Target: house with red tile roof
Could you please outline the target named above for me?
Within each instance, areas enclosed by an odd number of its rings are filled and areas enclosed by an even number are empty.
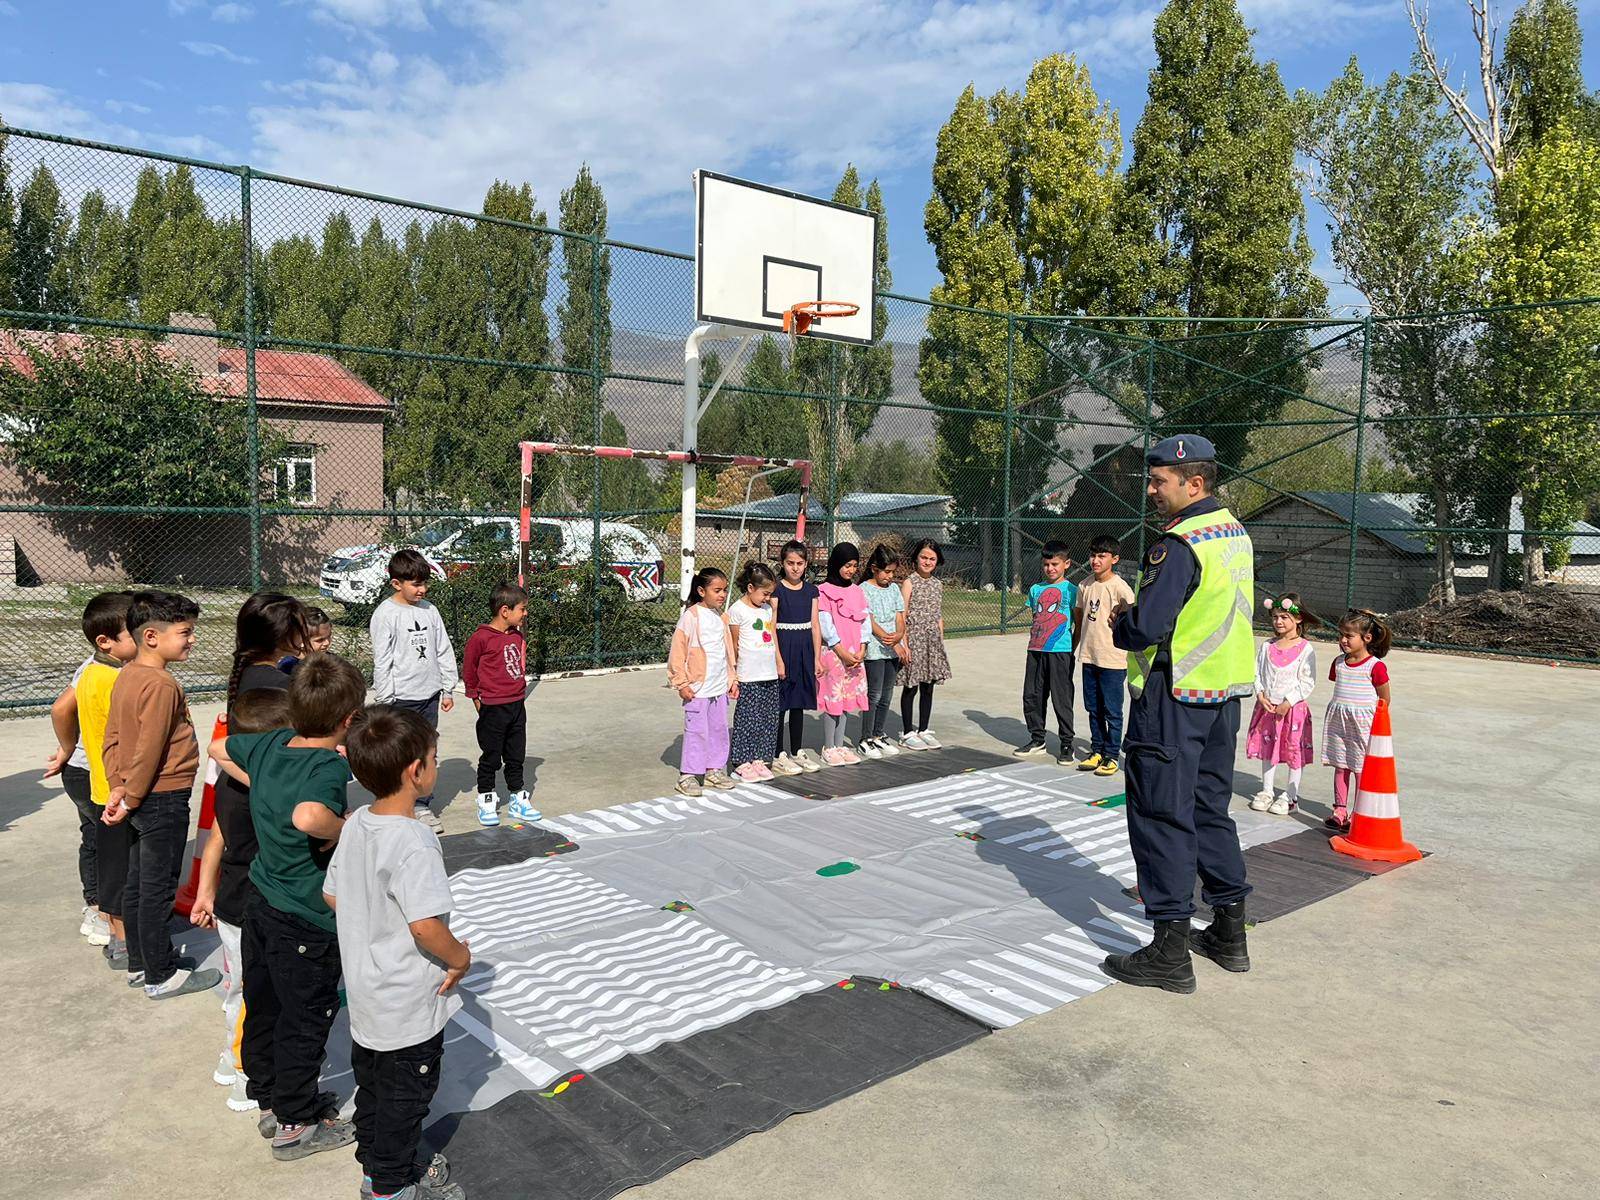
[[[383,481],[384,431],[395,405],[335,359],[316,353],[260,349],[254,355],[259,419],[282,435],[288,449],[277,461],[263,464],[261,501],[272,508],[306,509],[305,515],[265,514],[262,523],[262,574],[268,582],[288,585],[315,584],[320,562],[333,548],[372,539],[373,518],[344,516],[326,510],[375,510],[385,508]],[[250,522],[243,516],[138,516],[36,511],[59,502],[48,482],[26,477],[5,456],[4,431],[0,429],[0,584],[131,582],[248,587]],[[156,343],[157,353],[192,370],[201,388],[221,403],[243,403],[246,393],[246,350],[218,339],[211,318],[179,313],[168,324],[185,330]],[[82,347],[85,334],[0,329],[0,368],[31,372],[30,349],[68,355]],[[107,338],[113,344],[134,339]]]

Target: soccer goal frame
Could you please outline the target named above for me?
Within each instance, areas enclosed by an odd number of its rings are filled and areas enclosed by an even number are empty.
[[[532,469],[535,456],[561,455],[607,459],[663,461],[681,467],[683,480],[681,517],[680,598],[687,598],[694,569],[697,492],[697,466],[733,467],[739,466],[760,468],[759,474],[791,469],[799,474],[795,537],[803,542],[813,465],[810,460],[777,458],[731,454],[702,453],[695,449],[670,450],[534,441],[524,441],[520,443],[521,465],[520,513],[517,528],[519,582],[526,582],[532,511]],[[741,515],[741,538],[744,526],[744,515]]]

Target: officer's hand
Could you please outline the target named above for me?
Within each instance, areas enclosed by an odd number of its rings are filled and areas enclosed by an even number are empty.
[[[1131,607],[1127,601],[1123,600],[1118,600],[1112,608],[1110,616],[1113,622],[1122,615],[1130,610]]]

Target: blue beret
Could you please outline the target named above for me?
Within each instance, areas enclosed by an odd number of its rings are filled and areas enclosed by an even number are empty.
[[[1183,434],[1164,439],[1150,447],[1146,455],[1147,466],[1175,466],[1184,463],[1202,461],[1215,461],[1215,447],[1209,439],[1195,434]]]

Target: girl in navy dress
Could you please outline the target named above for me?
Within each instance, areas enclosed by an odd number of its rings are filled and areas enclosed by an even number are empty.
[[[820,770],[822,763],[812,752],[802,750],[804,712],[817,708],[817,676],[821,653],[818,614],[818,587],[806,578],[810,552],[802,541],[792,540],[784,546],[781,556],[781,575],[775,593],[777,609],[776,623],[779,651],[786,668],[780,686],[780,718],[777,753],[771,768],[776,773],[789,775]],[[788,750],[784,748],[784,727],[788,730]]]

